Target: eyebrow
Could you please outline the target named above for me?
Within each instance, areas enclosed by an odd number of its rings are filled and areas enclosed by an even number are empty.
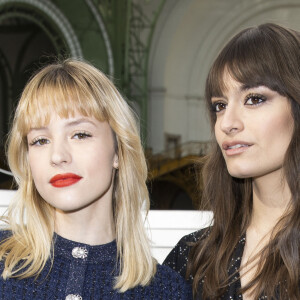
[[[249,90],[252,89],[262,87],[262,86],[267,87],[266,85],[262,84],[251,84],[253,85],[247,84],[242,84],[239,90],[241,91],[239,92],[244,92]],[[217,96],[215,95],[211,97],[211,99],[216,98],[222,98],[227,99],[227,98],[225,95],[221,95]]]
[[[76,119],[67,123],[66,126],[69,127],[75,126],[80,124],[85,123],[91,124],[96,127],[96,125],[93,121],[86,118],[78,118],[80,119]]]
[[[85,123],[90,124],[96,127],[96,125],[93,121],[86,118],[78,118],[80,119],[76,119],[69,121],[67,121],[66,125],[65,123],[65,127],[71,127]],[[34,127],[30,128],[30,131],[38,131],[47,130],[48,128],[47,126],[44,126],[40,127]]]
[[[246,91],[253,88],[257,88],[262,86],[266,86],[265,85],[261,83],[262,84],[251,84],[253,85],[249,84],[242,84],[241,88],[239,89],[242,91]]]

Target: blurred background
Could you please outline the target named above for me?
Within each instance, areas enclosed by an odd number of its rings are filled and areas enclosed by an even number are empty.
[[[9,170],[4,156],[5,142],[11,123],[12,114],[27,80],[35,70],[59,57],[83,57],[105,72],[114,82],[136,112],[139,118],[141,132],[149,167],[149,179],[148,184],[151,200],[151,208],[158,210],[182,210],[207,209],[201,201],[201,180],[201,162],[209,150],[210,130],[204,102],[204,84],[209,68],[219,51],[232,36],[243,28],[267,22],[275,22],[295,29],[300,30],[300,0],[0,0],[0,168]],[[0,173],[0,189],[12,189],[12,177]]]

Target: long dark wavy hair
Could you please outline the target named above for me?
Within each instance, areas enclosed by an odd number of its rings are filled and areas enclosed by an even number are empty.
[[[258,255],[259,261],[256,276],[240,291],[243,293],[255,287],[253,296],[256,300],[262,295],[267,296],[269,300],[274,298],[299,300],[300,245],[300,33],[296,31],[274,24],[267,23],[256,27],[245,29],[232,38],[220,53],[212,66],[206,82],[206,95],[207,107],[211,108],[211,97],[222,95],[226,84],[223,80],[225,70],[236,80],[249,88],[262,85],[271,89],[288,98],[290,103],[294,124],[294,132],[285,156],[283,164],[283,171],[292,196],[287,212],[280,219],[273,230],[270,241]],[[222,153],[214,137],[212,150],[206,161],[203,171],[204,185],[203,200],[208,202],[214,214],[214,222],[207,235],[196,243],[191,249],[187,271],[187,276],[194,276],[193,287],[194,295],[207,299],[219,299],[225,291],[228,284],[234,278],[229,278],[228,268],[234,249],[242,235],[245,234],[250,222],[252,211],[252,178],[243,179],[235,178],[229,175]],[[213,129],[216,119],[215,112],[210,109],[210,118]],[[203,289],[199,296],[199,285],[205,277]]]

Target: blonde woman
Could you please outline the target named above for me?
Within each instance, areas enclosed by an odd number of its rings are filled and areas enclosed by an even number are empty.
[[[65,299],[69,300],[90,299],[187,299],[191,297],[190,290],[181,277],[167,267],[158,265],[151,255],[141,213],[142,203],[149,204],[148,193],[145,183],[147,170],[142,148],[133,115],[126,102],[106,76],[90,64],[74,60],[67,60],[61,63],[50,65],[41,70],[29,81],[22,95],[16,111],[8,145],[8,161],[19,188],[15,198],[9,208],[7,219],[9,230],[2,231],[0,251],[1,264],[0,299]]]

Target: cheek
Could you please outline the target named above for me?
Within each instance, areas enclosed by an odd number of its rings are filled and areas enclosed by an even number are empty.
[[[220,127],[218,123],[218,121],[216,121],[214,128],[215,137],[217,142],[220,147],[221,147],[222,142],[221,139],[222,133],[221,135],[221,130],[219,129]]]
[[[28,159],[28,163],[31,173],[32,178],[35,186],[38,191],[40,192],[40,190],[44,188],[44,183],[46,179],[47,173],[47,168],[43,162],[44,162],[44,160],[41,154],[36,155],[36,153],[33,153],[29,151],[27,159]]]
[[[98,152],[93,152],[91,156],[85,156],[86,160],[81,159],[82,166],[86,166],[87,168],[86,172],[87,171],[90,175],[99,177],[100,176],[105,178],[106,177],[110,177],[113,169],[113,165],[114,159],[113,161],[114,156],[110,153],[105,153],[97,151]]]
[[[29,153],[28,156],[28,164],[34,181],[36,181],[37,175],[37,173],[39,173],[40,160],[36,159],[35,159],[33,155]]]
[[[294,122],[292,117],[290,114],[280,120],[278,117],[278,131],[281,131],[284,136],[288,138],[290,140],[293,134],[294,128]]]
[[[274,120],[274,118],[267,120],[265,120],[265,126],[262,127],[264,128],[260,128],[261,132],[261,138],[266,140],[265,141],[265,142],[270,144],[271,145],[273,144],[280,152],[280,149],[286,149],[288,146],[291,140],[293,133],[293,120],[291,115],[287,113],[287,114],[282,115],[278,115]]]

